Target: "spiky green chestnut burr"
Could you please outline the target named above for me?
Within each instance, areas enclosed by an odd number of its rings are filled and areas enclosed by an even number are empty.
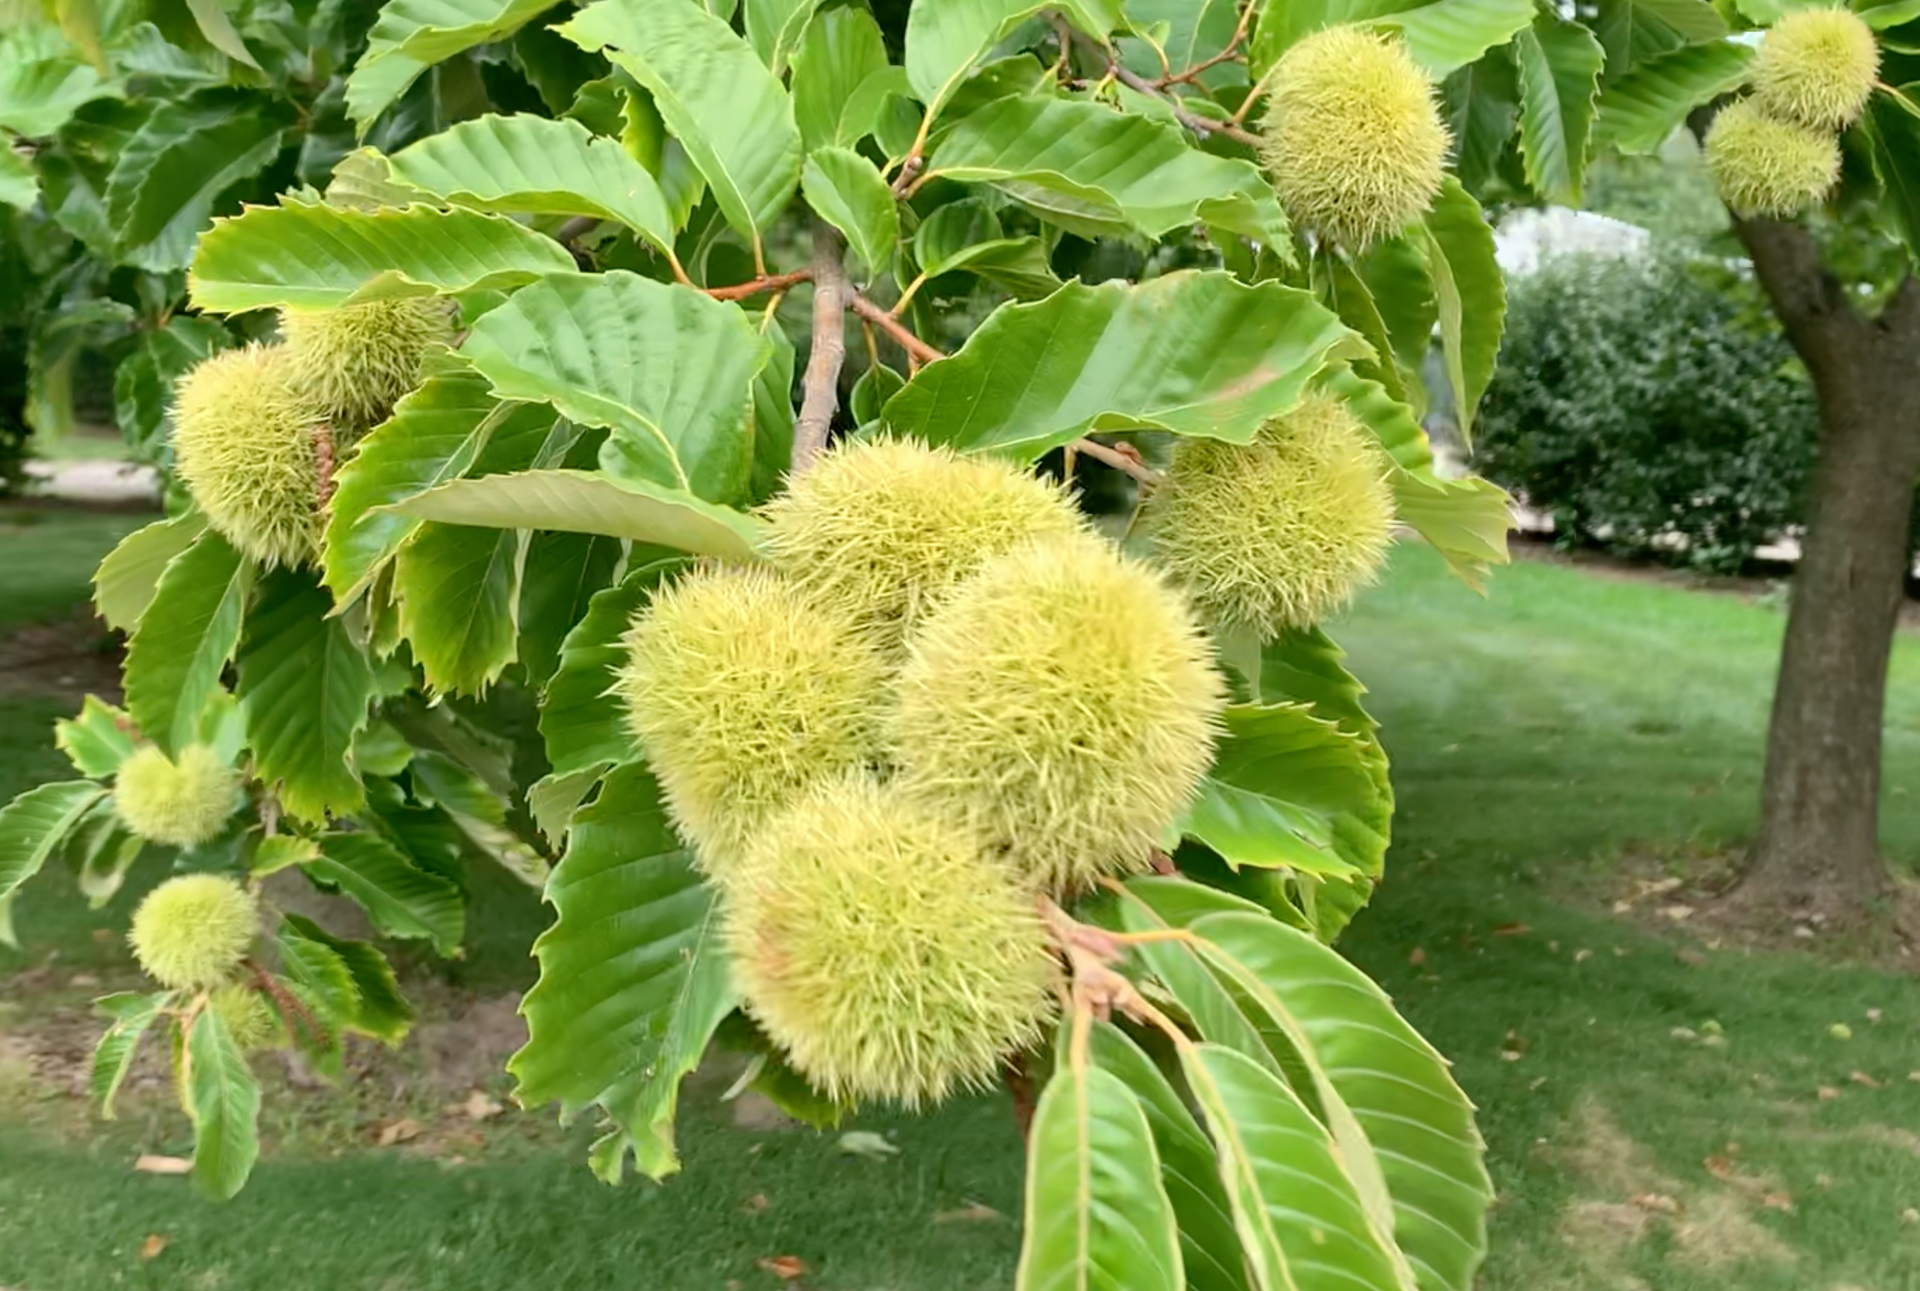
[[[1051,1011],[1054,970],[1033,896],[1007,869],[983,856],[974,838],[896,791],[858,775],[823,783],[776,817],[748,850],[728,886],[724,930],[747,1009],[810,1081],[838,1102],[888,1100],[915,1107],[991,1083],[1005,1057],[1035,1041]]]
[[[1267,639],[1288,627],[1309,627],[1346,603],[1357,589],[1375,577],[1388,551],[1394,511],[1386,457],[1375,438],[1336,397],[1314,393],[1292,411],[1263,425],[1253,444],[1241,446],[1200,439],[1181,440],[1163,486],[1152,497],[1150,520],[1156,558],[1187,588],[1198,606],[1223,627],[1250,630]]]
[[[214,529],[242,553],[268,567],[303,565],[315,555],[320,525],[316,430],[326,422],[317,406],[294,391],[286,348],[254,345],[217,354],[195,367],[177,384],[173,438],[176,471]]]
[[[768,544],[777,564],[819,601],[844,607],[885,650],[897,650],[906,633],[959,581],[990,558],[1032,537],[1079,532],[1085,522],[1063,489],[1000,461],[968,457],[913,441],[874,439],[845,442],[828,453],[767,506]]]
[[[254,897],[230,877],[212,874],[192,874],[169,879],[148,893],[132,916],[130,939],[136,958],[147,973],[166,987],[189,990],[207,989],[223,984],[239,967],[254,937],[258,915]]]
[[[1705,140],[1705,157],[1725,203],[1741,216],[1792,217],[1823,198],[1839,177],[1842,157],[1833,135],[1776,119],[1764,112],[1752,98],[1725,106],[1714,118]]]
[[[1276,69],[1263,122],[1260,153],[1282,204],[1297,222],[1348,248],[1358,249],[1396,233],[1423,214],[1441,188],[1450,139],[1439,113],[1432,82],[1394,35],[1338,25],[1309,35],[1287,50]]]
[[[272,1007],[260,993],[246,986],[228,985],[214,989],[208,1003],[219,1015],[228,1033],[239,1050],[246,1052],[271,1047],[282,1038],[281,1021]]]
[[[1058,892],[1084,890],[1099,876],[1140,871],[1193,795],[1209,763],[1224,692],[1208,644],[1184,596],[1144,565],[1090,534],[1031,542],[988,563],[920,626],[899,679],[891,742],[902,787],[935,810],[946,812],[1008,861],[1024,879]]]
[[[316,404],[334,425],[350,436],[384,420],[398,400],[420,383],[425,359],[451,343],[454,333],[449,303],[439,297],[407,297],[325,309],[283,309],[279,327],[292,359],[292,378],[297,389]]]
[[[631,730],[661,783],[675,821],[709,871],[723,875],[762,820],[811,781],[864,767],[877,756],[879,711],[884,701],[886,668],[845,617],[815,603],[784,577],[768,569],[708,567],[694,571],[656,594],[624,637],[628,660],[615,686]]]
[[[1873,32],[1861,18],[1846,8],[1816,8],[1791,11],[1776,21],[1763,38],[1751,72],[1755,103],[1770,116],[1813,130],[1839,131],[1858,118],[1878,79],[1880,52]]]
[[[204,744],[183,747],[177,763],[156,746],[144,745],[127,758],[116,775],[113,804],[120,819],[134,834],[148,841],[176,847],[193,847],[215,838],[241,802],[241,778]]]

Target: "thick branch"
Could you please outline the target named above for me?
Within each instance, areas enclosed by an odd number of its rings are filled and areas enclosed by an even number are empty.
[[[1844,286],[1822,263],[1818,246],[1809,229],[1797,222],[1762,219],[1749,220],[1733,215],[1733,228],[1747,251],[1761,285],[1782,322],[1794,346],[1818,378],[1833,374],[1836,355],[1854,349],[1861,340],[1864,321],[1848,298]]]
[[[812,347],[804,379],[802,407],[795,424],[790,471],[798,476],[825,447],[829,425],[838,403],[838,382],[845,355],[844,312],[852,292],[843,267],[843,241],[837,230],[816,216],[813,230],[814,248],[811,275],[815,290],[812,317]]]
[[[913,358],[920,363],[929,363],[946,357],[943,352],[923,341],[889,312],[863,295],[856,292],[850,296],[851,307],[861,318],[881,328]]]
[[[1909,272],[1880,315],[1877,325],[1905,349],[1920,342],[1920,278]]]

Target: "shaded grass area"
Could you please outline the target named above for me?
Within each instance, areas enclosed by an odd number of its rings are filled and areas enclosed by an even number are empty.
[[[1609,900],[1638,874],[1674,870],[1737,841],[1751,825],[1780,613],[1736,600],[1530,563],[1500,572],[1486,601],[1448,579],[1429,552],[1409,550],[1336,635],[1348,646],[1391,745],[1401,806],[1389,883],[1343,944],[1450,1058],[1480,1109],[1500,1198],[1483,1286],[1501,1291],[1649,1288],[1659,1291],[1904,1291],[1919,1285],[1920,1207],[1920,1000],[1906,974],[1718,947],[1686,926],[1609,914]],[[0,1114],[0,1286],[26,1291],[103,1286],[338,1288],[776,1288],[758,1260],[797,1255],[814,1291],[967,1291],[1011,1285],[1021,1162],[1003,1099],[958,1103],[927,1119],[861,1123],[896,1136],[900,1156],[878,1161],[839,1154],[832,1135],[736,1128],[711,1078],[690,1093],[681,1135],[685,1172],[665,1185],[599,1186],[582,1165],[588,1126],[558,1134],[509,1115],[461,1163],[344,1134],[332,1149],[308,1139],[269,1158],[237,1202],[210,1207],[175,1180],[130,1172],[135,1152],[186,1150],[184,1123],[161,1107],[85,1133],[31,1109]],[[1920,783],[1920,642],[1899,644],[1889,716],[1886,839],[1898,860],[1920,861],[1920,808],[1900,790]],[[36,884],[18,912],[30,959],[124,967],[124,950],[91,930],[124,925],[124,912],[87,913],[56,883]],[[61,705],[0,699],[0,794],[63,769],[43,726]],[[487,887],[475,926],[516,931],[479,950],[455,980],[490,987],[513,976],[539,912],[525,893]],[[63,518],[69,601],[112,532]],[[8,581],[21,573],[18,534],[0,530],[0,615],[15,619]],[[60,611],[59,579],[43,567],[41,604]],[[156,1259],[138,1253],[149,1233],[171,1239]],[[23,964],[0,951],[0,975]]]

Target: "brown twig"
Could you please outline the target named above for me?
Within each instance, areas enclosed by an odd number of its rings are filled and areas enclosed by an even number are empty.
[[[321,421],[310,428],[314,449],[316,476],[316,495],[318,507],[324,508],[330,500],[335,488],[334,473],[336,466],[336,456],[335,445],[330,425]]]
[[[891,190],[896,200],[905,196],[912,188],[924,166],[924,157],[920,155],[917,144],[916,149],[904,158],[900,169],[891,183]]]
[[[1178,73],[1163,76],[1154,83],[1163,89],[1173,84],[1182,83],[1192,84],[1200,74],[1222,63],[1243,57],[1239,50],[1240,44],[1246,37],[1258,5],[1249,2],[1243,9],[1234,35],[1219,53]]]
[[[946,357],[943,352],[923,341],[888,311],[858,292],[851,293],[851,307],[858,316],[884,331],[912,357],[921,363],[930,363]]]
[[[303,1002],[290,992],[270,973],[251,956],[241,962],[254,973],[257,985],[273,998],[283,1017],[288,1019],[290,1027],[296,1024],[304,1028],[317,1047],[330,1044],[327,1034],[314,1018]]]
[[[1012,1100],[1016,1125],[1023,1143],[1029,1139],[1038,1099],[1034,1078],[1028,1066],[1028,1055],[1016,1054],[1007,1061],[1003,1071],[1003,1080]]]
[[[1181,107],[1179,98],[1165,93],[1159,86],[1133,72],[1122,64],[1112,50],[1077,32],[1075,37],[1106,60],[1109,75],[1139,92],[1155,97],[1169,104],[1172,114],[1183,125],[1199,135],[1217,134],[1250,147],[1257,146],[1258,137],[1237,125],[1192,113]]]
[[[798,476],[825,447],[830,423],[838,404],[838,382],[845,355],[844,312],[853,293],[843,266],[843,241],[837,230],[817,216],[813,222],[814,251],[811,275],[815,291],[812,316],[812,346],[804,379],[801,411],[795,423],[790,472]]]
[[[1072,449],[1126,474],[1148,488],[1161,484],[1161,476],[1145,464],[1138,451],[1130,444],[1108,446],[1082,437],[1071,445]]]
[[[802,269],[782,274],[757,277],[747,282],[719,288],[704,288],[705,293],[718,301],[736,301],[771,292],[783,292],[798,284],[813,281],[813,269]]]

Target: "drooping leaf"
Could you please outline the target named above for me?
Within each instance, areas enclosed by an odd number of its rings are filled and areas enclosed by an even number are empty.
[[[459,353],[491,381],[497,397],[550,403],[572,421],[613,431],[601,453],[602,465],[624,480],[649,482],[716,502],[734,501],[745,489],[751,467],[752,429],[745,416],[752,381],[771,351],[740,309],[685,286],[655,282],[621,270],[603,274],[552,276],[530,286],[477,321]]]
[[[1450,176],[1413,237],[1423,245],[1437,303],[1443,355],[1461,432],[1470,435],[1474,413],[1491,377],[1498,356],[1506,306],[1504,277],[1497,263],[1493,236],[1477,202]]]
[[[527,539],[526,532],[428,523],[399,552],[394,563],[394,586],[401,626],[430,689],[440,693],[483,694],[514,659],[519,627],[518,609]]]
[[[1122,114],[1091,102],[1028,96],[1001,97],[961,119],[935,148],[927,172],[963,182],[988,183],[1020,201],[1049,222],[1088,237],[1142,234],[1153,238],[1200,218],[1276,247],[1289,246],[1288,223],[1264,177],[1250,162],[1214,156],[1191,146],[1180,128],[1139,114]]]
[[[1709,44],[1685,46],[1643,62],[1624,75],[1609,79],[1598,103],[1600,137],[1627,153],[1649,153],[1657,150],[1674,131],[1683,126],[1689,110],[1742,83],[1754,51],[1747,45],[1733,41],[1719,41]]]
[[[1599,40],[1583,25],[1540,10],[1532,24],[1512,41],[1521,90],[1520,148],[1529,185],[1544,199],[1579,206],[1604,52]]]
[[[275,207],[255,207],[236,217],[218,220],[198,241],[189,278],[192,302],[202,310],[225,314],[276,305],[325,308],[383,298],[510,288],[546,273],[573,272],[573,259],[562,246],[507,218],[463,210],[441,211],[424,205],[368,211],[296,203]]]
[[[867,270],[867,281],[884,272],[891,263],[898,234],[898,211],[891,189],[872,162],[850,149],[830,146],[809,153],[803,171],[803,184],[808,205],[843,233]]]
[[[1598,0],[1592,28],[1605,49],[1609,74],[1618,74],[1680,46],[1718,40],[1729,34],[1726,20],[1708,0]]]
[[[1920,156],[1916,156],[1916,147],[1920,145],[1920,121],[1886,92],[1875,93],[1869,102],[1864,132],[1869,140],[1873,167],[1885,197],[1886,216],[1890,226],[1905,240],[1911,261],[1920,265]],[[1920,81],[1899,88],[1909,102],[1920,103]]]
[[[565,533],[544,533],[533,536],[528,548],[519,609],[520,637],[518,655],[534,685],[544,687],[557,667],[564,638],[586,614],[592,596],[609,585],[624,558],[623,542],[603,536]]]
[[[161,1010],[172,998],[172,992],[163,991],[149,994],[119,993],[96,1000],[96,1008],[114,1021],[96,1042],[90,1072],[90,1090],[103,1120],[115,1119],[114,1103],[143,1039]]]
[[[755,247],[790,198],[800,177],[801,147],[791,102],[777,78],[725,21],[684,0],[596,0],[558,29],[587,51],[602,51],[650,92],[663,120],[697,165],[728,223]]]
[[[143,268],[158,272],[184,268],[192,257],[194,241],[212,213],[216,198],[231,185],[264,169],[281,152],[285,131],[295,122],[292,107],[235,91],[218,90],[159,104],[119,152],[105,190],[107,213],[115,228],[123,256]]]
[[[1493,1194],[1470,1104],[1449,1075],[1446,1063],[1398,1014],[1378,987],[1333,951],[1311,937],[1256,915],[1225,914],[1206,916],[1191,925],[1209,962],[1249,994],[1284,1030],[1301,1057],[1356,1121],[1373,1149],[1393,1207],[1393,1237],[1418,1274],[1422,1287],[1466,1291],[1485,1250],[1485,1213]]]
[[[550,867],[507,823],[505,803],[478,776],[439,752],[425,751],[414,758],[410,768],[417,790],[425,793],[450,818],[471,845],[527,885],[539,890],[547,879]]]
[[[120,890],[130,868],[144,849],[144,841],[124,827],[110,799],[95,805],[70,833],[62,850],[65,861],[75,874],[77,888],[87,900],[89,909],[97,910],[106,906]]]
[[[1393,12],[1377,20],[1377,25],[1399,31],[1412,58],[1437,79],[1476,61],[1489,50],[1502,46],[1533,21],[1537,7],[1528,0],[1435,0]]]
[[[202,712],[240,640],[243,611],[255,578],[255,567],[216,533],[206,532],[167,565],[130,641],[124,669],[129,711],[144,733],[174,755],[193,740]]]
[[[378,570],[417,529],[419,521],[384,508],[468,473],[493,438],[543,434],[552,423],[553,412],[544,406],[503,403],[492,397],[487,380],[462,363],[448,363],[400,401],[391,417],[361,441],[355,453],[337,473],[323,549],[326,581],[343,605],[357,598]]]
[[[776,78],[783,76],[793,53],[799,45],[820,0],[745,0],[745,33],[756,54]]]
[[[414,80],[429,67],[477,45],[503,39],[553,5],[554,0],[386,0],[369,36],[367,46],[348,78],[345,91],[346,109],[363,136],[377,116],[403,95]]]
[[[1158,1155],[1148,1119],[1135,1095],[1118,1077],[1094,1065],[1089,1054],[1068,1052],[1040,1097],[1029,1134],[1023,1246],[1016,1278],[1016,1291],[1071,1291],[1095,1287],[1145,1291],[1178,1291],[1185,1283],[1175,1212],[1162,1180]]]
[[[109,628],[130,632],[135,629],[154,597],[161,576],[169,562],[189,547],[205,527],[205,517],[196,511],[165,520],[156,521],[126,536],[103,560],[94,575],[95,604]]]
[[[1096,1066],[1120,1079],[1138,1100],[1150,1126],[1160,1162],[1162,1181],[1177,1218],[1186,1282],[1191,1291],[1251,1291],[1245,1261],[1216,1163],[1216,1152],[1185,1101],[1154,1062],[1115,1024],[1096,1020],[1090,1031],[1091,1056]]]
[[[219,0],[187,0],[187,6],[199,30],[209,43],[226,56],[258,70],[260,65],[248,49]]]
[[[614,480],[604,475],[571,470],[540,470],[451,482],[392,505],[395,511],[408,517],[449,523],[598,534],[666,546],[693,553],[737,560],[756,560],[762,524],[755,518],[643,480]]]
[[[549,761],[556,775],[565,775],[596,767],[602,769],[631,760],[637,752],[618,705],[607,698],[617,671],[627,660],[620,638],[660,581],[675,574],[685,561],[670,557],[637,561],[621,583],[593,595],[586,617],[565,638],[558,667],[547,688],[539,722]]]
[[[349,1027],[391,1044],[398,1044],[412,1025],[414,1012],[400,994],[393,970],[383,954],[369,943],[335,937],[308,919],[289,914],[283,917],[291,933],[330,951],[347,969],[356,998],[356,1013]]]
[[[551,773],[530,786],[526,794],[528,811],[543,836],[555,847],[564,843],[578,809],[612,766],[610,761],[598,761],[573,771]]]
[[[1452,73],[1442,85],[1442,98],[1447,123],[1455,144],[1453,169],[1468,191],[1481,191],[1494,177],[1513,133],[1520,110],[1520,94],[1516,70],[1509,50],[1503,48],[1490,51],[1477,61]]]
[[[213,1199],[228,1200],[244,1185],[258,1155],[257,1121],[260,1099],[258,1084],[217,1009],[205,1006],[195,1014],[187,1033],[181,1083],[183,1102],[193,1123],[195,1140],[192,1174],[197,1185]]]
[[[715,1029],[736,1004],[729,963],[719,940],[717,895],[699,876],[660,804],[657,786],[643,767],[630,765],[614,770],[594,804],[578,814],[567,851],[547,885],[556,920],[534,944],[541,977],[522,1003],[530,1039],[509,1063],[523,1106],[557,1101],[565,1118],[598,1103],[626,1136],[616,1153],[631,1145],[640,1170],[657,1179],[677,1170],[672,1127],[681,1079],[698,1061]]]
[[[81,818],[104,796],[105,790],[89,779],[47,783],[25,791],[0,810],[0,900],[4,900],[41,869],[47,859]]]
[[[442,956],[456,953],[464,930],[464,907],[459,888],[450,880],[419,867],[390,843],[373,833],[330,833],[320,838],[321,857],[303,866],[309,876],[350,896],[364,908],[375,927],[389,937],[431,939]]]
[[[1333,850],[1335,817],[1372,813],[1380,789],[1369,772],[1367,745],[1300,704],[1230,706],[1224,716],[1227,732],[1217,747],[1214,764],[1183,824],[1185,831],[1211,848],[1232,866],[1285,867],[1306,873],[1343,874],[1358,869]]]
[[[65,58],[31,59],[10,58],[0,62],[0,127],[30,139],[47,138],[60,129],[81,105],[99,98],[122,97],[121,87],[106,80],[91,66]]]
[[[965,451],[1034,456],[1090,431],[1148,428],[1246,443],[1267,419],[1293,406],[1313,376],[1328,362],[1357,352],[1354,336],[1307,293],[1271,282],[1249,287],[1222,273],[1174,273],[1135,286],[1070,284],[1041,302],[999,307],[953,357],[924,367],[885,407],[885,422],[896,434],[917,436]]]
[[[56,721],[54,730],[56,745],[85,777],[100,779],[112,777],[135,748],[133,723],[126,713],[90,694],[83,699],[81,711],[75,718]]]
[[[1049,5],[1028,0],[920,0],[909,9],[905,35],[905,69],[914,94],[930,115],[936,117],[975,66],[1020,23],[1046,8],[1056,9],[1080,30],[1103,39],[1122,21],[1118,6],[1103,0],[1063,0]]]
[[[884,72],[889,65],[879,26],[867,9],[851,6],[831,9],[814,17],[793,57],[791,91],[796,122],[806,151],[832,145],[852,148],[871,128],[872,122],[847,121],[845,113],[860,86],[870,76]]]
[[[1314,293],[1334,310],[1342,322],[1365,339],[1374,352],[1372,358],[1354,360],[1354,369],[1381,384],[1395,399],[1406,400],[1408,384],[1397,365],[1393,339],[1370,286],[1347,256],[1330,246],[1316,249],[1309,266]],[[1426,284],[1422,273],[1421,286]]]
[[[280,570],[262,578],[257,599],[246,619],[238,660],[238,694],[259,779],[276,790],[281,804],[295,818],[311,821],[352,813],[363,802],[364,790],[348,759],[354,736],[364,726],[374,686],[370,664],[340,619],[328,617],[334,602],[309,572]]]
[[[620,222],[658,249],[671,252],[675,227],[654,177],[615,140],[592,136],[577,120],[488,115],[452,126],[392,155],[390,162],[394,178],[454,203],[492,212],[583,215]]]
[[[1258,1286],[1302,1291],[1401,1290],[1406,1285],[1383,1237],[1375,1232],[1338,1149],[1327,1130],[1280,1078],[1253,1060],[1227,1047],[1203,1043],[1181,1048],[1182,1067],[1218,1154],[1218,1164]]]
[[[1023,300],[1037,300],[1052,294],[1062,285],[1050,266],[1048,248],[1038,236],[1006,237],[998,217],[984,199],[965,199],[943,205],[924,219],[914,235],[914,254],[927,278],[960,271],[972,272]]]
[[[29,159],[13,147],[9,137],[0,132],[0,203],[22,211],[31,210],[39,199],[39,184],[37,176]]]

